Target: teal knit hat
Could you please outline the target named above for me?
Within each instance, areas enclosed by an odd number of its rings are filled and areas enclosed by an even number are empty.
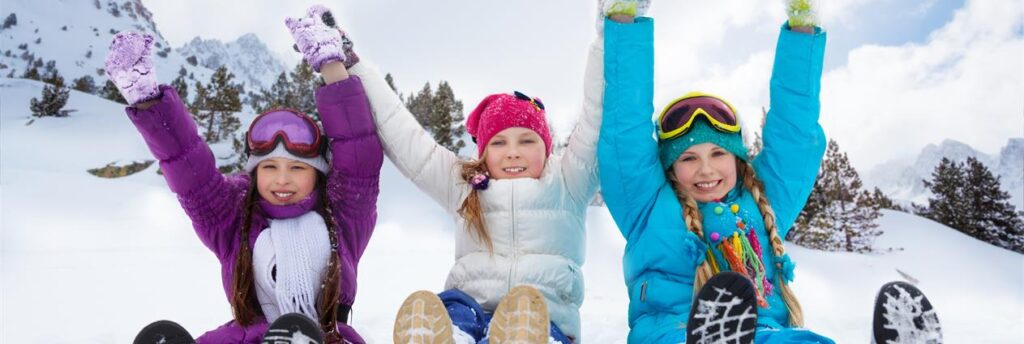
[[[665,170],[670,169],[675,161],[685,151],[692,146],[704,143],[712,143],[721,147],[743,161],[747,161],[747,149],[743,142],[742,136],[740,132],[734,133],[728,133],[715,129],[705,118],[701,117],[695,119],[690,128],[686,133],[679,137],[672,139],[660,141],[658,146],[660,160]]]

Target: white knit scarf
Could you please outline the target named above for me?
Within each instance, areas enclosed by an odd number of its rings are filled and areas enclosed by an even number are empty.
[[[312,319],[319,319],[316,307],[316,298],[320,290],[321,280],[331,254],[328,232],[323,218],[314,210],[300,216],[286,219],[271,219],[268,231],[272,239],[277,265],[277,281],[275,289],[277,305],[281,315],[295,312],[304,314]]]

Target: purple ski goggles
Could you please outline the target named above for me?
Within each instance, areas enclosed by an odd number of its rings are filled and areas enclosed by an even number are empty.
[[[297,110],[287,109],[274,109],[263,113],[255,118],[246,134],[246,149],[249,154],[259,156],[271,153],[279,143],[283,143],[287,151],[296,156],[304,158],[313,158],[323,154],[325,146],[319,127],[313,119]]]

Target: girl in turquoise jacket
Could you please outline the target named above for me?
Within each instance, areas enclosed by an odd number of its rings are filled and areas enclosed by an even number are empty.
[[[780,31],[770,85],[770,108],[762,134],[764,149],[751,160],[743,143],[735,109],[723,99],[703,93],[691,92],[667,105],[653,126],[653,20],[641,17],[624,24],[609,20],[605,22],[605,80],[604,117],[598,147],[598,160],[603,198],[627,242],[623,264],[629,298],[629,343],[677,343],[686,341],[686,325],[694,293],[713,275],[721,271],[733,271],[748,277],[756,288],[758,313],[755,343],[833,343],[828,339],[803,328],[802,308],[787,284],[793,280],[793,263],[785,251],[782,241],[806,202],[816,178],[827,141],[818,120],[820,108],[819,94],[826,33],[794,12]]]

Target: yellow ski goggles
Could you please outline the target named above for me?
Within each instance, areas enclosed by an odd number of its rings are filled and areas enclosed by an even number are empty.
[[[686,133],[692,125],[695,119],[702,116],[718,130],[729,133],[739,133],[740,127],[734,107],[722,98],[709,94],[698,92],[691,92],[670,102],[661,113],[658,120],[659,140],[665,140],[674,139]]]

